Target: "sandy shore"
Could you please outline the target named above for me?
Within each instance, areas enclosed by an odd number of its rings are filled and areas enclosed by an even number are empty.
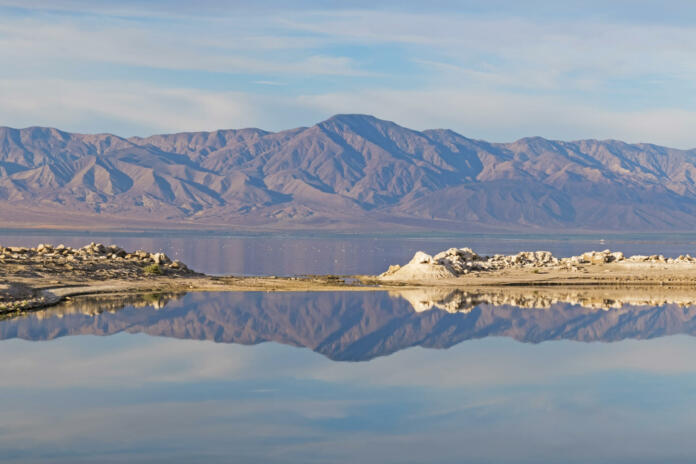
[[[148,293],[157,292],[176,293],[198,291],[325,291],[348,290],[374,290],[378,288],[346,283],[343,279],[330,276],[278,278],[272,277],[212,277],[203,275],[177,276],[159,276],[123,279],[91,280],[71,280],[69,276],[59,276],[63,279],[36,277],[16,277],[12,283],[0,283],[0,314],[36,309],[56,304],[68,298],[77,296],[113,293]]]

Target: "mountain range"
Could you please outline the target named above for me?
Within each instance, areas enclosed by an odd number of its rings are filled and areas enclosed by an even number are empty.
[[[264,228],[393,230],[412,228],[460,231],[509,230],[690,230],[696,223],[696,151],[608,140],[554,141],[538,137],[526,138],[510,143],[494,143],[471,139],[447,129],[416,131],[367,115],[338,115],[315,125],[278,132],[249,129],[192,132],[125,138],[109,134],[83,135],[42,127],[19,129],[0,127],[0,217],[5,226],[122,227]]]

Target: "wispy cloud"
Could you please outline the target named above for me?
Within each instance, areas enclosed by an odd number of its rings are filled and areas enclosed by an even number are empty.
[[[210,38],[202,39],[195,38],[195,30],[178,36],[167,30],[155,30],[123,21],[110,21],[106,24],[94,25],[83,22],[64,21],[50,24],[34,19],[0,23],[0,57],[18,66],[39,60],[64,66],[73,63],[104,63],[155,68],[234,73],[274,73],[312,75],[370,75],[360,68],[353,58],[342,56],[328,56],[320,53],[304,52],[300,55],[266,56],[259,55],[260,50],[297,48],[308,45],[306,41],[251,38],[246,45],[233,48],[225,44],[228,39],[234,41],[234,37],[218,37],[216,46]],[[248,41],[243,35],[237,40]]]
[[[261,85],[278,86],[283,86],[288,84],[285,83],[276,81],[260,80],[256,80],[258,81],[253,81],[253,83]]]
[[[0,121],[14,121],[11,126],[54,125],[58,120],[62,129],[89,132],[114,132],[120,135],[148,135],[160,132],[246,127],[253,126],[269,130],[280,130],[312,124],[338,113],[368,113],[417,129],[450,128],[470,137],[499,141],[509,141],[526,136],[537,135],[558,139],[613,138],[634,142],[648,142],[683,148],[696,147],[691,129],[696,125],[696,111],[672,107],[617,111],[610,106],[551,96],[533,96],[490,91],[466,91],[456,88],[412,90],[367,89],[358,91],[293,95],[268,95],[261,93],[218,91],[183,88],[163,88],[153,85],[116,81],[78,82],[55,80],[1,80],[0,85]]]
[[[85,131],[99,128],[136,133],[154,131],[255,125],[275,129],[310,124],[335,112],[374,113],[417,128],[439,126],[450,127],[472,136],[503,140],[536,133],[557,138],[615,137],[681,146],[696,146],[691,128],[696,107],[696,30],[680,21],[651,20],[648,15],[631,20],[613,13],[604,15],[598,4],[593,15],[578,16],[580,5],[548,8],[554,15],[530,14],[519,8],[486,6],[484,2],[470,2],[470,8],[454,8],[445,2],[427,11],[413,3],[375,8],[364,2],[358,10],[307,1],[292,8],[282,4],[248,7],[242,2],[204,2],[195,13],[183,2],[164,3],[59,1],[46,8],[45,2],[0,0],[0,9],[12,7],[0,19],[0,61],[12,64],[0,71],[5,87],[0,90],[0,125],[46,124]]]

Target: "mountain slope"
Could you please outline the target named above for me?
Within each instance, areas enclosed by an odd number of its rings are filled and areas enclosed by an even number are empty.
[[[46,128],[0,129],[0,217],[6,225],[89,225],[97,221],[106,226],[177,226],[185,224],[203,227],[346,227],[361,229],[404,227],[445,228],[464,231],[479,228],[538,229],[687,230],[696,225],[696,152],[609,140],[553,141],[536,137],[505,144],[473,140],[448,130],[416,131],[367,115],[338,115],[311,127],[273,133],[255,129],[169,134],[127,139],[108,134],[82,135]]]

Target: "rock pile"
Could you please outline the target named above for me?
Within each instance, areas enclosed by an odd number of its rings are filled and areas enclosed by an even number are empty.
[[[395,265],[390,266],[388,270],[379,276],[383,280],[428,280],[458,277],[472,272],[491,271],[520,268],[553,268],[578,271],[583,265],[614,263],[623,262],[627,264],[641,263],[656,264],[665,264],[696,263],[696,259],[688,255],[683,255],[676,258],[666,258],[661,255],[655,255],[647,256],[637,255],[626,258],[622,252],[613,252],[609,250],[585,252],[581,255],[564,258],[558,258],[548,251],[526,251],[511,255],[480,256],[470,248],[451,248],[432,256],[420,251],[416,253],[410,262],[403,266]]]
[[[149,265],[159,265],[165,270],[181,271],[185,272],[189,271],[186,265],[178,260],[171,260],[165,253],[152,253],[142,250],[129,252],[115,245],[106,245],[93,242],[81,248],[72,248],[62,244],[55,246],[48,244],[39,244],[36,248],[18,247],[0,247],[0,263],[27,264],[34,263],[68,265],[73,267],[88,263],[107,264],[112,266],[137,264],[141,267]]]
[[[129,252],[115,245],[108,246],[98,243],[91,243],[83,247],[75,248],[63,245],[40,244],[34,248],[22,247],[0,247],[0,315],[31,309],[57,303],[61,297],[56,295],[54,291],[43,291],[48,287],[73,287],[98,281],[145,281],[150,282],[162,276],[171,277],[190,277],[197,274],[180,261],[170,259],[165,253],[152,253],[142,250]]]

